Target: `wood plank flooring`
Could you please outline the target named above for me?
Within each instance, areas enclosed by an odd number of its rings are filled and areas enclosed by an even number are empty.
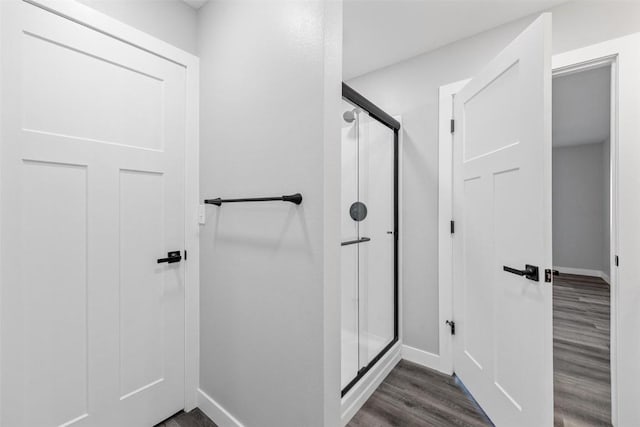
[[[611,426],[610,353],[610,286],[600,278],[563,274],[554,278],[554,381],[555,427],[592,426]]]
[[[350,422],[347,427],[379,427],[396,426],[401,427],[436,426],[492,426],[491,422],[484,414],[476,403],[466,393],[455,377],[445,375],[410,362],[402,360],[394,369]]]
[[[210,419],[198,408],[197,408],[187,413],[181,412],[155,426],[156,427],[217,427],[217,425]]]
[[[555,427],[573,427],[610,426],[610,364],[609,360],[610,336],[610,294],[609,285],[600,278],[563,274],[554,278],[554,375]],[[394,369],[351,421],[347,427],[399,427],[492,426],[491,422],[465,390],[457,379],[403,360]],[[189,413],[180,413],[155,427],[217,427],[199,408]]]
[[[610,402],[609,323],[610,302],[609,287],[601,278],[572,275],[561,275],[554,278],[554,375],[555,427],[573,427],[610,426]],[[492,425],[490,421],[463,389],[456,379],[403,360],[389,375],[348,425],[348,427],[431,426],[483,426]]]

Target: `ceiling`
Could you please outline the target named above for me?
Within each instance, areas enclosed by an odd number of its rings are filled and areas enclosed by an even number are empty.
[[[202,7],[208,0],[183,0],[183,1],[196,10]]]
[[[438,48],[453,42],[565,2],[567,0],[551,0],[539,1],[517,0],[486,1],[478,0],[344,0],[343,79],[346,80]]]
[[[599,143],[604,141],[609,137],[610,129],[610,67],[608,66],[555,78],[553,78],[553,147]]]

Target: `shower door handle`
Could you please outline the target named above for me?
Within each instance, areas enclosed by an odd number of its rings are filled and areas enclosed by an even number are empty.
[[[362,237],[362,238],[355,240],[346,241],[341,243],[341,246],[346,246],[350,245],[357,244],[370,241],[371,239],[367,237]]]

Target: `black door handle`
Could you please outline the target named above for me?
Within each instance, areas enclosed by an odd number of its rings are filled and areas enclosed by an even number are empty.
[[[528,280],[539,281],[539,270],[538,266],[528,265],[525,266],[525,270],[520,270],[512,268],[507,266],[503,266],[503,270],[507,272],[521,276],[525,276]]]
[[[173,252],[168,252],[167,257],[168,258],[163,258],[157,259],[157,263],[174,263],[179,262],[183,259],[182,258],[180,254],[180,251],[171,251]]]

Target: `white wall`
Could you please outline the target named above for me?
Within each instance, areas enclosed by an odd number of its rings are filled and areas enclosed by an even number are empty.
[[[608,206],[604,203],[609,183],[608,175],[605,169],[605,155],[604,148],[607,144],[588,144],[553,148],[553,261],[555,267],[573,268],[600,271],[609,276],[608,238],[607,215]]]
[[[438,86],[467,78],[472,76],[536,17],[532,16],[461,41],[349,81],[354,88],[392,115],[402,115],[404,136],[403,207],[403,310],[404,344],[438,354],[438,244],[437,240],[438,114]],[[567,3],[553,9],[553,51],[557,53],[628,34],[640,31],[640,2],[601,2]]]
[[[338,425],[340,389],[339,341],[340,337],[339,251],[341,84],[341,3],[275,1],[253,2],[233,1],[213,1],[200,10],[198,43],[201,60],[201,144],[200,185],[202,198],[281,195],[297,192],[304,194],[301,206],[281,202],[206,206],[206,225],[201,228],[201,390],[246,426],[283,427]],[[227,424],[214,417],[219,425]]]
[[[197,11],[180,0],[76,0],[82,3],[116,19],[191,53],[196,53]]]

